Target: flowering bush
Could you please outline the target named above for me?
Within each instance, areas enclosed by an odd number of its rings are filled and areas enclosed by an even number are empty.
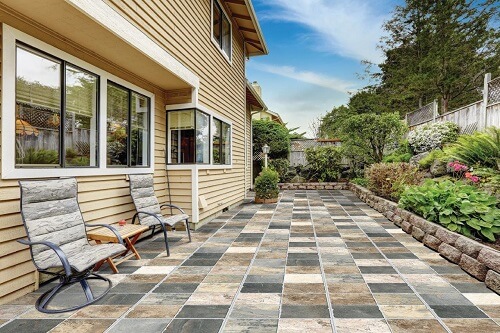
[[[475,175],[471,172],[466,172],[465,174],[465,178],[473,183],[478,183],[480,179],[479,177]]]
[[[448,163],[448,172],[452,173],[453,177],[457,178],[458,179],[463,178],[465,171],[466,173],[469,169],[469,167],[467,165],[463,164],[458,161],[453,161]]]
[[[457,140],[459,133],[459,127],[455,123],[449,122],[439,122],[437,123],[429,124],[412,131],[408,134],[408,141],[412,150],[416,153],[428,152],[435,149],[442,148],[445,143],[450,143]]]

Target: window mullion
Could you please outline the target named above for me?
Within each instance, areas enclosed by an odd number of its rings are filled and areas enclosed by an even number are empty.
[[[65,168],[65,161],[66,157],[65,148],[65,126],[66,94],[66,62],[62,60],[61,67],[61,102],[59,131],[59,141],[60,151],[59,155],[60,159],[60,166]]]
[[[221,49],[223,49],[223,34],[222,36],[223,30],[223,23],[225,15],[222,9],[222,7],[217,1],[217,5],[220,13],[220,17],[219,32],[220,30],[219,39],[220,39],[219,41]]]
[[[127,167],[131,167],[132,158],[131,157],[132,153],[131,142],[131,132],[132,134],[131,127],[131,121],[132,115],[131,117],[132,103],[132,95],[130,90],[128,90],[128,110],[127,131],[127,141],[126,139],[127,145],[127,149],[126,147],[127,153]]]

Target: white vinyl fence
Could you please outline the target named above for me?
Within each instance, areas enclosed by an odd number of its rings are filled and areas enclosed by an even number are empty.
[[[406,121],[411,131],[428,123],[449,121],[456,123],[460,128],[462,134],[470,134],[476,131],[484,129],[491,126],[500,127],[500,77],[491,80],[491,74],[486,74],[484,79],[483,100],[471,104],[440,115],[438,112],[438,105],[436,101],[406,115]]]

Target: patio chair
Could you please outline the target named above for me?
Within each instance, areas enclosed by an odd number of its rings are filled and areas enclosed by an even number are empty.
[[[21,190],[21,213],[28,240],[18,240],[21,244],[29,245],[33,262],[38,271],[58,277],[59,283],[53,288],[42,294],[37,300],[35,306],[37,310],[46,313],[58,313],[76,310],[95,302],[107,294],[112,285],[111,280],[92,272],[94,264],[127,250],[119,233],[113,227],[103,224],[85,224],[79,206],[77,198],[77,181],[73,178],[66,179],[23,181],[19,182]],[[87,301],[83,304],[67,308],[49,308],[49,304],[60,291],[77,282],[81,284]],[[98,226],[108,228],[114,233],[121,244],[110,244],[90,245],[87,238],[86,227]],[[100,280],[108,282],[107,288],[103,293],[95,297],[89,285],[88,280]]]
[[[189,227],[189,216],[178,206],[170,204],[161,204],[160,206],[154,191],[153,174],[141,174],[139,175],[129,175],[130,183],[130,190],[133,201],[136,208],[137,212],[133,217],[133,225],[138,220],[141,225],[149,226],[153,235],[156,226],[160,226],[163,231],[167,255],[168,257],[170,254],[167,232],[167,226],[168,226],[175,230],[174,225],[180,222],[185,222],[185,224],[189,240],[191,243],[191,237]],[[167,217],[163,216],[161,209],[164,207],[168,207],[180,211],[180,214],[173,215]]]

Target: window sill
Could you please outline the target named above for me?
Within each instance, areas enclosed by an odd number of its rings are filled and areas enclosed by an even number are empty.
[[[233,166],[231,165],[206,165],[198,164],[200,165],[190,164],[168,164],[167,167],[168,170],[226,170],[224,169],[229,170],[233,168]]]
[[[217,41],[212,37],[211,40],[215,47],[222,55],[229,64],[231,67],[232,65],[232,57],[231,57],[228,55],[226,53],[219,45]],[[231,53],[232,51],[232,45],[231,47]]]
[[[2,170],[2,179],[24,179],[29,178],[33,179],[38,178],[47,178],[70,177],[100,176],[117,175],[140,174],[149,174],[154,172],[154,168],[151,167],[147,168],[124,168],[113,168],[19,168],[7,170]]]

